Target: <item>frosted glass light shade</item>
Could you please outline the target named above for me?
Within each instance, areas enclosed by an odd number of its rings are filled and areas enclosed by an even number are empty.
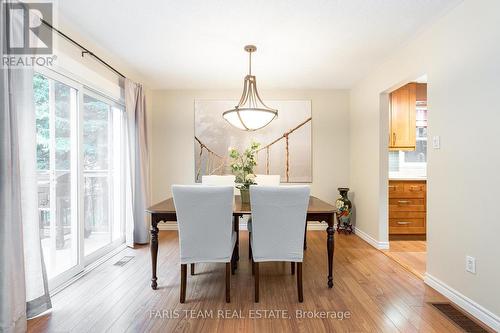
[[[277,111],[264,109],[240,108],[237,108],[230,110],[223,113],[223,118],[227,121],[233,126],[243,130],[254,131],[264,127],[270,123],[277,115]]]

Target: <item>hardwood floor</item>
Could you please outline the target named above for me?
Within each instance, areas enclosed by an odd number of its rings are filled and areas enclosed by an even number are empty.
[[[388,243],[390,244],[390,249],[383,252],[387,255],[420,278],[423,279],[426,271],[426,258],[427,256],[426,241],[418,240],[392,240]]]
[[[426,302],[447,300],[441,295],[425,285],[422,281],[395,262],[354,235],[335,235],[334,288],[329,290],[326,286],[326,232],[308,232],[308,247],[305,253],[303,268],[304,282],[304,303],[298,303],[295,276],[290,274],[290,264],[280,263],[264,263],[260,265],[260,304],[253,303],[253,280],[247,251],[248,234],[241,231],[240,260],[236,274],[231,276],[231,304],[225,304],[225,264],[196,264],[196,276],[187,275],[187,292],[185,305],[179,303],[180,270],[177,233],[173,231],[161,231],[159,237],[158,276],[158,290],[154,291],[150,288],[151,269],[149,248],[145,245],[137,249],[126,249],[105,263],[53,297],[54,308],[50,314],[30,320],[27,325],[30,332],[127,332],[216,331],[265,332],[269,331],[334,332],[461,332],[456,326]],[[280,319],[250,319],[251,310],[274,310],[266,314],[280,315],[276,310],[286,310],[290,318]],[[296,318],[296,310],[306,310],[309,314],[329,312],[329,318]],[[123,267],[112,265],[126,254],[135,257]],[[220,311],[229,310],[223,318],[219,318]],[[345,319],[339,320],[340,313],[344,314]],[[246,318],[236,318],[240,314]]]

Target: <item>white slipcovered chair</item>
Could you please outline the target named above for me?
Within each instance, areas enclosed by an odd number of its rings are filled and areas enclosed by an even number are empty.
[[[235,176],[233,175],[203,175],[202,178],[202,184],[205,185],[214,185],[235,186]]]
[[[280,184],[280,175],[279,175],[278,175],[256,174],[255,181],[257,185],[262,186],[279,186]],[[251,235],[252,225],[252,220],[251,215],[248,219],[247,223],[247,227],[249,234],[249,238],[250,240]],[[249,259],[251,259],[251,245],[249,240],[249,244],[248,250],[249,254]]]
[[[279,186],[280,184],[280,175],[257,174],[255,178],[255,182],[259,185],[268,186]]]
[[[255,302],[259,302],[259,263],[271,261],[288,261],[292,263],[292,274],[294,274],[295,263],[297,263],[297,285],[299,302],[303,302],[302,273],[303,251],[303,241],[310,191],[309,186],[250,186],[250,195],[252,214],[252,231],[250,240],[252,248],[252,265],[255,283]]]
[[[186,286],[187,264],[192,264],[192,276],[194,263],[222,262],[226,263],[226,302],[230,303],[230,274],[234,273],[235,265],[236,234],[233,230],[232,224],[234,195],[232,186],[177,185],[173,185],[172,190],[174,203],[176,211],[179,233],[181,276],[180,302],[184,304],[186,295]]]
[[[234,195],[238,194],[238,191],[235,186],[235,179],[236,179],[235,175],[202,175],[202,185],[215,186],[232,186]],[[236,248],[236,260],[239,261],[239,218],[235,217],[233,221],[233,230],[237,233]],[[195,274],[194,273],[195,266],[193,263],[191,266],[191,275]]]
[[[280,175],[275,175],[257,174],[256,177],[256,181],[257,185],[268,186],[279,186],[280,184]],[[303,242],[304,251],[307,247],[307,220],[305,226],[304,239],[304,244]],[[251,233],[251,218],[250,218],[248,223],[248,227],[249,233]],[[249,256],[251,259],[251,249],[249,244]],[[250,238],[250,234],[249,235]]]

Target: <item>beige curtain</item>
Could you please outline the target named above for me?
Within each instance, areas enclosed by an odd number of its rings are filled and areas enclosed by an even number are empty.
[[[125,79],[125,97],[127,137],[126,144],[127,145],[125,154],[127,163],[126,168],[127,181],[126,184],[126,241],[127,245],[133,247],[134,243],[143,244],[149,242],[149,217],[145,210],[149,207],[150,203],[149,197],[150,193],[149,174],[149,155],[147,135],[146,103],[143,85],[135,83],[128,79]]]
[[[0,100],[1,104],[0,121],[0,332],[24,332],[27,325],[26,319],[39,314],[52,307],[48,291],[46,273],[42,255],[38,216],[38,199],[36,169],[36,129],[33,93],[33,68],[26,67],[21,69],[0,68]],[[5,36],[4,26],[5,10],[13,3],[3,3],[0,7],[0,16],[2,20],[0,27],[0,36]],[[22,35],[22,24],[13,24],[11,33],[14,37]],[[0,39],[0,58],[3,57],[5,39]]]

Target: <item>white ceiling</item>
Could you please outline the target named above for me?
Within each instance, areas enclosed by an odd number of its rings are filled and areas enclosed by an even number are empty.
[[[394,49],[400,47],[430,23],[456,5],[462,0],[236,0],[152,0],[148,1],[128,0],[65,0],[59,2],[59,17],[74,30],[111,54],[143,77],[148,87],[161,89],[240,88],[248,65],[243,46],[250,43],[257,45],[258,49],[253,58],[253,72],[257,77],[260,89],[283,88],[299,89],[304,88],[326,89],[331,88],[349,88],[387,58]]]

